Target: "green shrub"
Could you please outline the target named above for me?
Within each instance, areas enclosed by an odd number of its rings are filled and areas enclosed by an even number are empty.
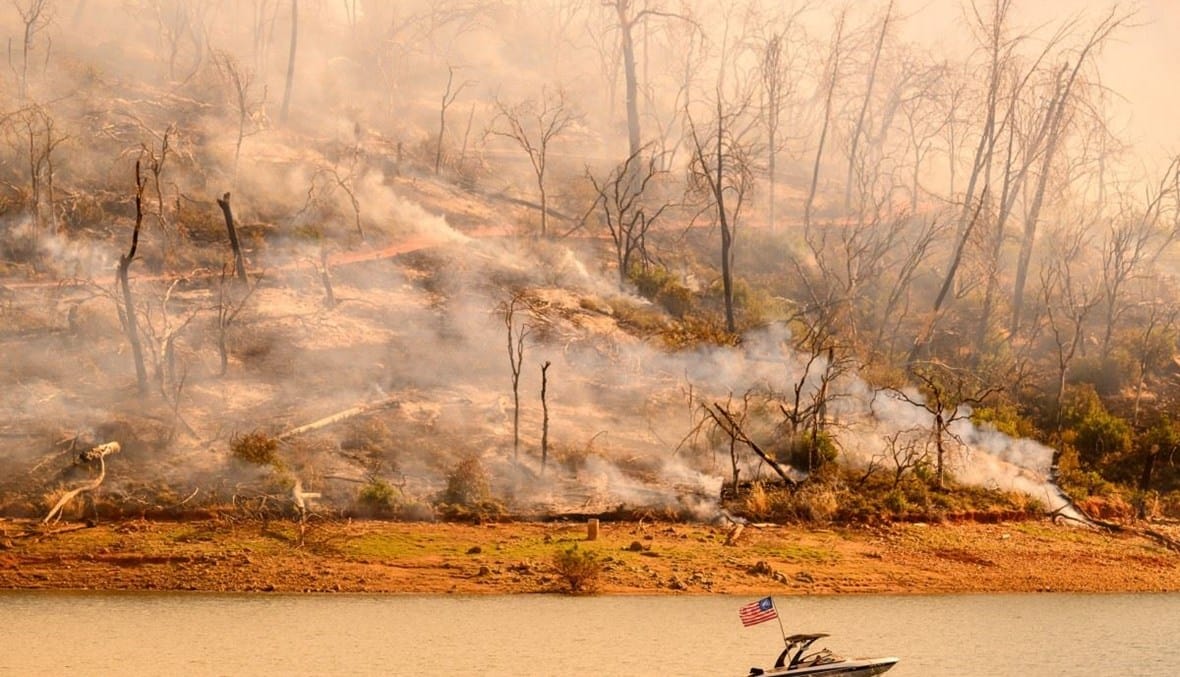
[[[1036,436],[1036,428],[1032,421],[1022,416],[1012,404],[1003,403],[995,406],[983,406],[973,409],[971,419],[976,425],[989,424],[997,430],[1012,437],[1021,437],[1028,438]]]
[[[718,318],[689,315],[665,331],[662,337],[668,347],[674,349],[694,348],[700,345],[734,346],[738,344],[740,337],[727,331],[722,320]]]
[[[1130,451],[1132,440],[1132,432],[1128,423],[1123,419],[1108,412],[1093,385],[1085,384],[1068,388],[1062,402],[1061,413],[1062,422],[1071,434],[1064,440],[1075,448],[1083,466],[1093,467],[1106,458],[1121,456]]]
[[[447,485],[442,497],[442,501],[449,504],[468,507],[475,507],[488,501],[491,495],[489,478],[482,464],[476,456],[468,455],[461,460],[447,476]]]
[[[280,471],[284,466],[278,456],[278,439],[261,432],[253,432],[231,438],[230,448],[233,458],[247,464],[259,466],[270,466]]]
[[[559,578],[568,586],[568,591],[572,594],[595,592],[603,567],[594,552],[579,550],[576,544],[568,549],[562,550],[555,554],[553,561],[554,568]]]
[[[693,308],[694,297],[692,291],[681,283],[673,273],[660,266],[649,266],[645,268],[633,265],[627,277],[635,284],[640,295],[658,304],[674,317],[682,318]]]
[[[894,516],[898,516],[902,515],[908,511],[910,506],[904,493],[900,489],[896,489],[889,492],[885,497],[883,503],[885,508],[887,508]]]
[[[838,449],[831,435],[823,431],[818,431],[813,444],[813,434],[809,431],[799,435],[791,441],[785,451],[786,457],[778,460],[784,460],[796,469],[804,471],[816,470],[836,460],[838,456]]]
[[[392,517],[398,513],[400,502],[400,492],[394,487],[384,480],[374,479],[362,487],[357,498],[358,509],[363,515],[375,517]]]

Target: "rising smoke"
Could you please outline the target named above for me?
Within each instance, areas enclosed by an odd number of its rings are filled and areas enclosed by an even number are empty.
[[[57,127],[6,126],[3,300],[2,432],[30,443],[4,452],[16,469],[43,458],[64,435],[97,443],[117,432],[126,452],[111,461],[108,487],[132,495],[157,477],[184,488],[224,476],[229,440],[252,429],[276,434],[363,403],[394,402],[378,414],[393,432],[383,465],[340,450],[347,433],[329,426],[287,456],[288,466],[311,491],[335,475],[359,478],[395,471],[435,492],[456,459],[469,452],[485,458],[502,490],[519,502],[565,507],[623,504],[682,509],[711,518],[728,468],[729,441],[699,434],[702,404],[755,395],[766,403],[784,399],[801,380],[800,398],[811,398],[820,387],[825,361],[793,352],[789,328],[778,323],[743,335],[740,345],[668,353],[624,330],[623,308],[660,315],[604,265],[604,238],[577,232],[586,197],[582,173],[611,167],[625,151],[624,98],[610,16],[592,7],[574,48],[561,23],[577,13],[545,4],[546,23],[530,21],[541,3],[362,2],[321,4],[303,18],[290,123],[279,124],[288,3],[61,2],[32,45],[37,59],[17,98],[16,68],[2,84],[12,108],[42,107]],[[666,24],[644,35],[644,127],[673,146],[687,107],[702,105],[691,89],[722,60],[730,27],[753,31],[767,7],[751,5],[749,15],[682,3],[708,20]],[[514,103],[558,82],[578,119],[555,149],[549,176],[561,225],[577,235],[558,241],[533,240],[533,160],[496,135],[498,102]],[[928,441],[934,424],[928,411],[843,370],[827,394],[833,433],[846,459],[864,466],[884,456],[889,435]],[[951,471],[960,481],[1027,493],[1057,508],[1061,499],[1048,483],[1053,450],[961,419],[955,423]],[[161,183],[146,182],[141,250],[132,268],[151,380],[149,397],[136,398],[113,267],[130,243],[134,161],[159,162]],[[521,382],[524,461],[509,464],[512,410],[505,328],[498,306],[522,289],[532,302]],[[214,199],[230,190],[257,288],[251,291],[224,281],[225,235]],[[539,475],[540,363],[549,361],[553,474],[573,480],[524,486],[520,477]],[[452,68],[463,85],[442,140],[437,138],[438,98]],[[25,147],[51,147],[56,166],[25,175]],[[753,411],[749,429],[773,441],[777,413]],[[683,243],[674,233],[655,255],[677,265]],[[34,216],[55,209],[64,224],[56,231],[18,206],[32,200]],[[672,173],[685,171],[684,149],[671,148],[662,159]],[[815,111],[803,104],[788,113],[800,127],[814,123]],[[743,478],[766,473],[754,456],[742,454]],[[9,7],[0,27],[13,36],[23,27]],[[220,375],[217,343],[229,344],[229,370]],[[246,78],[241,92],[225,74],[231,61]],[[441,179],[429,169],[441,142],[445,155]],[[325,305],[329,281],[337,305]]]

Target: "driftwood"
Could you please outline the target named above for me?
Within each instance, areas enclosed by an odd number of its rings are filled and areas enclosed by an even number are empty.
[[[94,480],[67,492],[59,499],[42,520],[42,525],[59,519],[65,506],[78,495],[97,489],[102,483],[105,478],[105,456],[116,453],[122,449],[118,442],[109,442],[81,452],[75,462],[78,465],[87,464],[97,460],[99,464],[99,474]]]

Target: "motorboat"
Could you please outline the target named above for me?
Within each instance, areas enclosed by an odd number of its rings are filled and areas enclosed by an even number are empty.
[[[779,656],[773,668],[751,668],[748,677],[785,677],[816,676],[833,677],[842,676],[869,677],[883,674],[892,668],[899,660],[895,657],[873,658],[846,658],[838,655],[826,648],[814,651],[810,650],[813,643],[829,635],[825,633],[814,633],[810,634],[796,634],[784,637],[786,646]]]

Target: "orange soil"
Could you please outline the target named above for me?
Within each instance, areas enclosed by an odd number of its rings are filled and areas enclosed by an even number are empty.
[[[1062,591],[1095,592],[1180,591],[1180,556],[1136,536],[1115,536],[1040,522],[998,524],[900,525],[878,529],[824,529],[772,526],[746,528],[734,545],[725,545],[727,529],[712,526],[657,523],[604,523],[596,541],[587,541],[585,524],[511,523],[478,526],[440,523],[322,522],[309,525],[300,544],[299,528],[288,522],[266,524],[223,521],[166,523],[134,521],[56,531],[32,524],[0,520],[0,589],[61,589],[428,593],[520,593],[564,590],[564,585],[552,566],[555,553],[574,546],[595,553],[603,566],[597,590],[611,594],[679,592],[733,594],[942,593]]]

